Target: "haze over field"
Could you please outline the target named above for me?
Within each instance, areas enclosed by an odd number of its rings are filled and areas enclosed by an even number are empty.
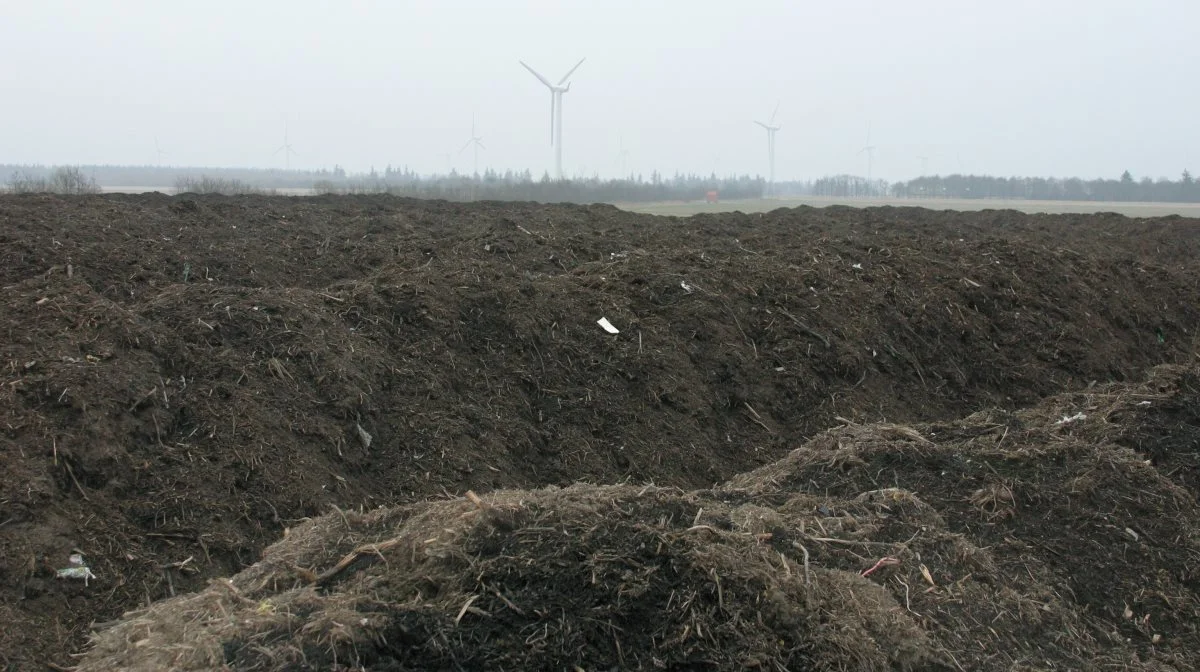
[[[802,179],[837,173],[865,174],[867,125],[875,151],[873,176],[898,181],[923,172],[1114,177],[1128,169],[1138,176],[1176,176],[1198,164],[1195,26],[1200,25],[1200,5],[1192,0],[970,3],[935,0],[800,3],[772,0],[738,3],[705,1],[511,2],[212,2],[202,3],[44,1],[6,4],[0,24],[0,61],[5,64],[0,122],[0,163],[279,166],[285,122],[294,151],[291,167],[362,169],[404,164],[419,172],[471,171],[471,116],[484,143],[479,166],[553,171],[547,89],[517,63],[520,58],[554,81],[585,56],[564,101],[564,171],[569,175],[631,172],[767,173],[765,133],[751,121],[767,119],[778,102],[777,180]]]

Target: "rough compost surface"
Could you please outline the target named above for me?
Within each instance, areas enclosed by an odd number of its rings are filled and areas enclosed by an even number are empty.
[[[95,624],[247,569],[286,528],[338,508],[349,513],[455,495],[589,483],[655,484],[693,493],[778,460],[831,425],[946,421],[985,408],[1016,409],[1061,392],[1142,379],[1155,364],[1191,365],[1199,320],[1196,222],[1177,218],[1132,220],[1117,216],[1029,216],[1011,212],[952,213],[909,209],[802,208],[759,215],[719,214],[675,220],[630,214],[605,206],[422,202],[388,198],[232,198],[151,195],[68,198],[0,196],[0,617],[0,663],[19,670],[71,665]],[[1195,491],[1195,405],[1178,400],[1176,409],[1144,408],[1121,445],[1175,465],[1163,477]],[[57,578],[77,553],[95,579]],[[610,335],[595,322],[603,316],[621,331]],[[482,595],[472,607],[494,613]]]
[[[216,579],[201,592],[157,603],[102,631],[79,671],[183,669],[287,670],[563,669],[974,670],[1114,669],[1191,670],[1200,647],[1200,533],[1196,495],[1162,472],[1180,464],[1167,455],[1160,464],[1122,445],[1150,405],[1172,405],[1182,373],[1164,369],[1143,386],[1120,385],[1052,399],[1028,411],[982,411],[959,421],[925,425],[847,424],[820,434],[784,458],[707,491],[628,485],[512,490],[358,513],[338,511],[302,524],[266,550],[262,561],[229,579]]]

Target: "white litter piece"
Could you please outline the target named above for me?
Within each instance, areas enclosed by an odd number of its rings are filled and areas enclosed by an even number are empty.
[[[1074,415],[1070,416],[1065,416],[1054,424],[1058,425],[1068,424],[1080,420],[1086,419],[1087,416],[1084,413],[1080,412]]]
[[[1151,405],[1151,401],[1145,400],[1146,401],[1142,401],[1137,404],[1139,406],[1149,406]]]
[[[373,438],[360,424],[356,423],[356,431],[360,442],[364,449],[365,450],[369,449]]]
[[[56,574],[58,578],[74,579],[83,580],[87,586],[89,580],[98,578],[95,574],[91,572],[90,568],[85,565],[83,557],[79,554],[72,554],[69,558],[70,567],[57,570]]]
[[[597,322],[604,330],[610,334],[618,334],[619,330],[608,321],[607,318],[601,317]]]
[[[684,280],[680,284],[682,288],[689,294],[693,291],[694,287],[690,285]]]
[[[860,270],[864,269],[861,263],[856,263],[852,265],[852,268],[859,270]]]

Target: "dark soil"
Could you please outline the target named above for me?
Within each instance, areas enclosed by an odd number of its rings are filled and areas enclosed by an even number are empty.
[[[308,670],[546,669],[711,670],[1192,670],[1200,644],[1200,510],[1195,497],[1133,451],[1113,443],[1154,406],[1172,404],[1181,392],[1179,370],[1161,370],[1145,385],[1120,384],[1051,399],[1028,411],[983,411],[960,421],[922,425],[845,425],[819,435],[783,459],[707,492],[629,485],[519,491],[380,509],[367,514],[335,512],[294,529],[252,568],[194,594],[159,603],[100,632],[80,671],[177,669]]]
[[[1194,358],[1200,223],[1183,219],[1133,220],[1118,216],[1028,216],[1013,212],[952,213],[910,209],[803,209],[669,219],[629,214],[607,206],[464,205],[385,198],[168,197],[154,195],[81,198],[0,197],[0,470],[0,619],[0,661],[20,670],[70,664],[93,623],[242,570],[288,527],[337,507],[367,509],[467,491],[627,481],[699,490],[777,459],[842,418],[855,422],[932,422],[990,407],[1013,409],[1062,391],[1142,378],[1151,366]],[[1147,417],[1116,440],[1176,469],[1167,476],[1194,488],[1195,406],[1180,402],[1173,415]],[[54,578],[77,549],[98,577],[88,585]],[[609,336],[595,322],[602,316],[622,331]]]

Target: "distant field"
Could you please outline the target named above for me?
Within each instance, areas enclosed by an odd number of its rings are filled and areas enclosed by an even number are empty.
[[[669,216],[685,216],[708,212],[729,212],[738,211],[752,213],[805,205],[820,207],[839,205],[858,207],[886,206],[915,207],[943,210],[975,211],[989,209],[1010,209],[1031,213],[1079,213],[1116,212],[1132,217],[1154,217],[1172,215],[1200,218],[1200,203],[1174,203],[1011,200],[993,199],[846,199],[818,197],[732,200],[711,204],[702,202],[616,203],[617,207],[633,212]],[[102,188],[105,193],[141,193],[157,191],[168,194],[176,192],[170,187],[124,186],[107,186]],[[279,195],[296,196],[313,195],[313,190],[304,188],[283,188],[270,190]]]
[[[1079,213],[1116,212],[1132,217],[1155,217],[1177,214],[1183,216],[1200,218],[1200,204],[1183,203],[1103,202],[1077,201],[1042,201],[987,199],[847,199],[814,197],[783,199],[761,199],[726,201],[715,204],[700,202],[668,202],[645,204],[618,204],[622,209],[642,213],[672,216],[685,216],[707,212],[766,212],[774,209],[807,205],[817,207],[844,205],[854,207],[893,206],[974,211],[989,209],[1011,209],[1031,213]]]

